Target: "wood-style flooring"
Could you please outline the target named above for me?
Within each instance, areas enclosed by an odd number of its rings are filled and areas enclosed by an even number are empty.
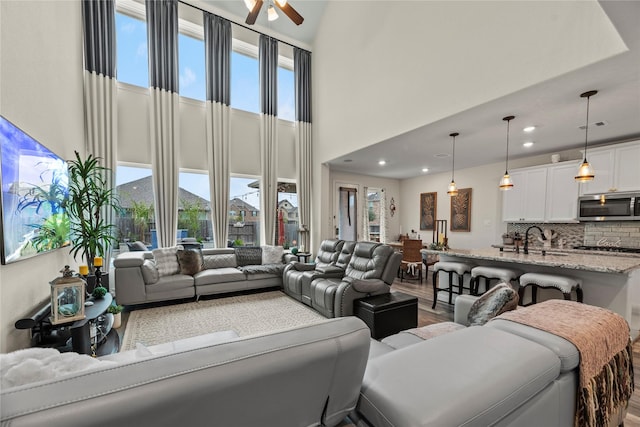
[[[423,271],[423,282],[421,285],[419,280],[405,280],[401,283],[399,278],[395,280],[392,286],[392,291],[398,291],[418,297],[418,327],[425,326],[430,324],[453,320],[453,306],[439,301],[436,306],[435,310],[431,309],[433,301],[433,294],[431,277],[432,271],[426,273]],[[634,377],[635,389],[630,402],[626,418],[624,423],[625,427],[640,427],[640,337],[635,339],[634,350]]]

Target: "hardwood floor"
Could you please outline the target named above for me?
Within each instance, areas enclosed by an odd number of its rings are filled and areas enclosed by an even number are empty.
[[[421,285],[419,280],[405,280],[401,283],[399,278],[395,280],[392,286],[392,291],[397,291],[413,295],[418,297],[418,327],[425,326],[430,324],[453,320],[453,306],[439,301],[435,310],[430,309],[433,302],[433,294],[431,276],[431,271],[427,272],[423,272],[423,282]],[[624,423],[625,427],[640,427],[640,336],[634,340],[634,379],[635,389],[630,402],[626,418]]]

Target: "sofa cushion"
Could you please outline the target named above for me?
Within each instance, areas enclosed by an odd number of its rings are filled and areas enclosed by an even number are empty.
[[[261,246],[262,252],[262,259],[261,264],[282,264],[283,261],[284,249],[282,246],[275,246],[265,245]]]
[[[237,268],[223,267],[222,268],[210,269],[206,269],[199,272],[194,275],[195,283],[196,286],[213,284],[221,283],[242,281],[246,280],[246,274]]]
[[[517,292],[508,284],[501,282],[492,288],[475,301],[471,307],[468,314],[468,321],[470,326],[479,325],[483,325],[493,318],[502,313],[516,308],[519,300]]]
[[[203,262],[203,257],[200,249],[189,249],[185,250],[177,250],[177,256],[180,266],[180,273],[183,274],[192,276],[202,270]]]
[[[232,268],[237,267],[236,253],[231,253],[228,254],[203,255],[203,265],[204,269],[210,269],[228,267]]]
[[[177,253],[178,249],[183,249],[181,245],[164,248],[157,248],[152,251],[159,274],[161,277],[180,273],[180,265],[178,261]]]
[[[264,265],[251,265],[239,267],[237,268],[242,271],[247,274],[246,275],[247,280],[257,280],[261,279],[277,277],[281,277],[283,273],[285,266],[284,264],[266,264]]]
[[[258,265],[262,264],[262,247],[236,247],[235,250],[238,266],[254,265]]]
[[[144,282],[148,285],[156,283],[159,279],[160,275],[155,263],[153,260],[146,259],[143,263],[141,267],[142,274]]]

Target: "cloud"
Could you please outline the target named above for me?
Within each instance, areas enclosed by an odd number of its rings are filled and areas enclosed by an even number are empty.
[[[181,88],[186,88],[196,81],[197,77],[195,73],[188,67],[183,68],[183,73],[180,73],[179,79],[179,83]]]
[[[128,23],[121,25],[120,30],[122,33],[131,34],[135,31],[136,27],[136,24],[133,22],[129,22],[131,23]]]
[[[136,52],[136,56],[140,58],[146,58],[147,56],[147,43],[145,42],[139,44],[137,49]]]

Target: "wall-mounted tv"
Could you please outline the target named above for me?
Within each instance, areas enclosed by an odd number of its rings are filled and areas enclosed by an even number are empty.
[[[69,244],[69,221],[64,208],[68,195],[68,175],[66,162],[6,119],[0,115],[0,160],[1,164],[0,183],[2,189],[0,197],[2,208],[0,216],[3,240],[1,250],[1,264],[10,263],[65,246]]]

